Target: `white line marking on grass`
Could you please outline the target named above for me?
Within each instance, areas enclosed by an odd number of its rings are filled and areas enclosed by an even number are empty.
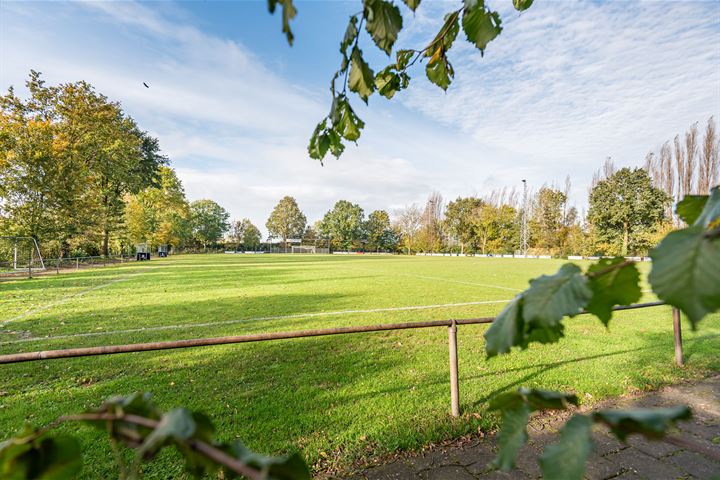
[[[363,313],[370,313],[396,311],[421,310],[451,307],[506,303],[511,300],[491,300],[489,301],[480,301],[443,304],[365,309],[348,310],[325,312],[318,312],[284,315],[257,317],[224,321],[186,324],[164,325],[153,327],[145,327],[130,329],[93,332],[31,338],[25,338],[3,342],[0,345],[49,340],[111,335],[180,329],[229,325],[247,322],[258,321],[293,319],[327,316],[336,316]]]
[[[20,315],[11,318],[0,323],[0,328],[1,328],[10,323],[34,314],[44,311],[78,297],[84,296],[86,294],[130,279],[140,274],[133,274],[131,275],[127,275],[99,285],[97,285],[88,289],[74,294],[68,295],[54,302],[52,302],[36,309],[28,311]]]

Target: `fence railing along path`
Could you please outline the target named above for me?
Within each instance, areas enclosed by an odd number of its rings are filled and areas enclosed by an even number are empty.
[[[451,403],[451,415],[460,416],[457,335],[458,326],[463,325],[488,324],[493,322],[495,317],[472,318],[439,320],[331,328],[218,337],[207,337],[194,339],[86,347],[37,351],[0,355],[0,364],[6,364],[67,358],[176,349],[279,340],[397,330],[443,327],[448,327],[449,363]],[[675,347],[675,361],[678,365],[683,366],[682,340],[679,310],[673,308],[672,312]],[[663,302],[658,301],[615,307],[613,311],[629,310],[667,305]],[[584,310],[581,314],[588,314]]]

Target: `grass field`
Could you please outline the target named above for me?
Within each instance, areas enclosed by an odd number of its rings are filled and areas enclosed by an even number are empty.
[[[674,367],[671,314],[667,306],[619,313],[607,331],[598,320],[587,315],[568,321],[567,338],[555,345],[540,346],[488,361],[484,359],[482,335],[487,326],[459,326],[460,379],[462,418],[449,417],[447,332],[445,328],[361,334],[14,364],[0,366],[0,437],[6,437],[26,421],[42,426],[61,414],[96,407],[105,396],[150,390],[163,409],[184,405],[210,414],[224,439],[239,438],[255,449],[268,454],[300,449],[316,469],[342,468],[365,458],[495,426],[497,419],[485,412],[487,400],[502,391],[522,385],[576,391],[586,403],[720,370],[720,314],[705,319],[696,333],[685,328],[686,368]],[[183,256],[0,283],[0,353],[300,329],[495,315],[532,277],[555,271],[562,261],[450,257],[269,255],[218,255]],[[100,433],[88,427],[66,427],[78,431],[86,452],[85,478],[116,478],[109,446]],[[168,451],[147,468],[147,478],[181,478],[181,464]]]

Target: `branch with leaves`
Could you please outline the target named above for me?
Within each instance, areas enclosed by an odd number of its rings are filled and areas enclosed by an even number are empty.
[[[14,437],[0,443],[0,478],[9,475],[14,479],[75,478],[82,468],[81,447],[76,439],[67,435],[50,435],[55,428],[66,422],[81,422],[90,424],[107,432],[119,469],[120,479],[135,479],[140,476],[142,463],[152,460],[162,448],[174,446],[184,458],[186,471],[196,478],[222,472],[222,478],[246,478],[252,480],[310,480],[309,470],[301,456],[297,453],[286,457],[266,457],[253,453],[238,441],[221,443],[214,440],[215,430],[211,422],[204,414],[179,408],[163,413],[154,405],[146,392],[126,396],[111,397],[97,410],[76,415],[63,416],[45,428],[37,429],[27,426]],[[135,453],[132,461],[128,466],[120,449],[121,445],[133,449]]]
[[[411,78],[408,71],[417,61],[427,60],[425,73],[428,80],[446,91],[454,77],[454,70],[447,56],[461,28],[465,34],[467,40],[483,53],[488,44],[502,32],[500,14],[488,8],[484,0],[463,0],[461,7],[446,14],[441,28],[434,38],[422,49],[398,49],[395,53],[395,61],[375,73],[365,59],[358,45],[363,28],[378,48],[391,57],[398,36],[403,27],[403,18],[400,8],[392,2],[384,0],[362,0],[362,11],[350,16],[344,36],[340,43],[341,66],[333,75],[330,85],[332,100],[330,112],[317,126],[311,137],[308,148],[310,157],[322,162],[328,151],[338,159],[345,149],[345,141],[357,142],[365,125],[350,106],[347,90],[355,93],[367,104],[370,96],[375,92],[391,100],[397,92],[408,88]],[[294,38],[288,22],[298,13],[291,0],[268,0],[269,11],[274,13],[278,5],[282,6],[282,30],[291,46]],[[524,11],[532,5],[533,0],[512,0],[517,11]],[[421,0],[402,0],[413,13],[419,7]],[[340,78],[343,83],[339,89],[336,83]]]
[[[614,306],[634,303],[640,298],[639,273],[635,262],[621,258],[598,260],[584,272],[576,265],[569,263],[562,266],[556,274],[542,276],[531,281],[528,289],[516,296],[499,315],[485,334],[487,357],[506,354],[516,347],[524,349],[531,343],[555,343],[564,336],[563,320],[584,310],[594,314],[608,327]],[[648,279],[657,298],[683,311],[695,329],[704,316],[720,309],[720,189],[715,186],[709,195],[685,197],[677,206],[677,215],[689,226],[670,233],[651,252],[652,268]],[[591,429],[594,423],[605,424],[616,437],[622,441],[632,434],[640,434],[650,439],[662,438],[674,422],[690,418],[690,409],[684,405],[670,408],[615,410],[599,410],[588,415],[575,413],[560,431],[559,443],[546,448],[539,461],[545,479],[579,480],[583,478],[586,460],[593,448]],[[517,392],[505,393],[492,401],[490,408],[501,411],[501,431],[498,438],[499,453],[493,463],[495,467],[508,471],[513,468],[519,450],[527,441],[527,425],[531,412],[550,409],[561,410],[579,403],[574,394],[520,388]]]

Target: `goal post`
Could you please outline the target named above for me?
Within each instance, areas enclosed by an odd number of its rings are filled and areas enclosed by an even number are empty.
[[[45,270],[45,265],[36,240],[32,237],[12,236],[0,236],[0,275],[31,275],[32,271]]]
[[[316,252],[316,247],[314,246],[291,246],[291,253],[296,254],[294,253],[307,254],[315,254]]]

